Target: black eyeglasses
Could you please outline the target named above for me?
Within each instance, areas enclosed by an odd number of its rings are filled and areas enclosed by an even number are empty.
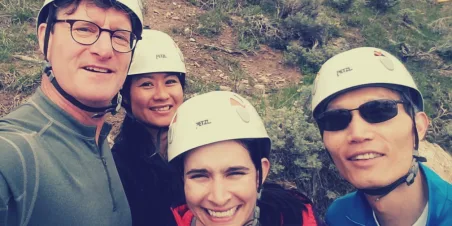
[[[351,111],[358,110],[362,118],[369,123],[378,123],[386,121],[396,116],[398,112],[397,104],[401,104],[405,102],[398,100],[374,100],[368,102],[361,105],[357,108],[353,109],[339,109],[327,111],[320,114],[316,119],[317,122],[320,128],[327,131],[337,131],[342,130],[347,128],[352,119]]]
[[[71,35],[74,41],[80,44],[85,45],[91,45],[95,43],[99,39],[101,32],[105,31],[109,33],[110,35],[112,46],[115,51],[122,53],[126,53],[132,51],[135,47],[137,42],[137,38],[135,34],[130,31],[124,30],[117,30],[113,31],[108,29],[104,29],[94,23],[89,21],[79,20],[55,20],[54,23],[64,22],[70,24]]]

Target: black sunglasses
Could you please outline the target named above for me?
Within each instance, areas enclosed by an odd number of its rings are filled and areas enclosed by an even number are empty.
[[[352,119],[351,111],[358,110],[362,118],[369,123],[378,123],[386,121],[396,116],[398,112],[397,104],[401,104],[405,102],[399,100],[374,100],[365,103],[354,109],[337,109],[324,112],[319,115],[316,120],[320,128],[327,131],[337,131],[342,130],[347,128]]]

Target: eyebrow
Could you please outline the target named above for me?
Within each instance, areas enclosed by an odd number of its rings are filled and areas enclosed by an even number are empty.
[[[223,172],[225,173],[229,173],[239,171],[249,171],[250,169],[246,167],[242,166],[231,166],[233,167],[229,167]],[[209,173],[207,169],[190,169],[186,174],[186,175],[199,174],[207,174]]]
[[[155,79],[153,75],[151,74],[144,74],[142,75],[138,78],[136,79],[139,80],[144,78]],[[167,74],[163,77],[166,78],[173,76],[176,76],[177,78],[177,74],[170,73],[168,74]]]
[[[193,169],[189,170],[186,174],[186,175],[199,174],[206,174],[209,172],[205,169]]]
[[[250,169],[246,167],[242,166],[232,166],[234,167],[230,167],[224,172],[227,173],[238,171],[249,171]]]

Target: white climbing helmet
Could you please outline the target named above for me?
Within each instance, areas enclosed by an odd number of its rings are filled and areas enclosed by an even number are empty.
[[[261,142],[258,146],[262,148],[263,156],[268,157],[270,150],[270,139],[262,121],[256,110],[246,99],[235,93],[224,91],[214,91],[191,98],[182,104],[178,109],[171,122],[168,135],[168,160],[169,162],[184,153],[195,148],[205,145],[221,141],[239,139],[256,139]]]
[[[128,75],[134,75],[146,73],[165,72],[175,72],[185,74],[186,71],[183,54],[172,38],[166,33],[156,30],[144,29],[142,35],[143,39],[139,42],[137,44],[135,51],[135,55],[132,61]]]
[[[120,3],[125,6],[132,12],[133,12],[138,20],[136,22],[138,28],[142,28],[143,26],[143,15],[141,10],[142,6],[142,4],[141,0],[113,0]],[[56,0],[45,0],[44,4],[43,5],[38,14],[37,21],[37,29],[41,23],[45,23],[47,19],[49,11],[48,6]],[[141,35],[142,30],[141,30],[136,33],[133,31],[139,38]]]
[[[422,95],[418,89],[411,75],[404,65],[397,58],[385,51],[377,48],[369,47],[360,47],[339,54],[333,57],[324,63],[316,77],[312,93],[312,102],[311,106],[314,117],[321,113],[329,102],[331,100],[338,95],[343,93],[351,89],[373,85],[378,86],[392,85],[399,86],[404,89],[409,90],[413,102],[419,110],[423,111],[423,100]]]

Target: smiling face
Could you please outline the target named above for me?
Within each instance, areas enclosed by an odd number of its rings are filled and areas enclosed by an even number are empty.
[[[324,131],[323,139],[325,146],[330,153],[341,175],[348,181],[358,188],[374,188],[388,185],[407,173],[411,164],[414,144],[413,127],[413,123],[411,118],[406,112],[402,104],[398,104],[398,114],[392,119],[379,123],[368,123],[361,117],[358,111],[352,111],[352,120],[346,129],[338,131]],[[330,102],[327,110],[338,109],[353,109],[368,101],[381,99],[400,100],[400,95],[393,91],[385,88],[375,87],[367,87],[354,90],[341,95]],[[421,138],[425,132],[421,131],[419,135]],[[419,126],[418,131],[423,130],[423,126]],[[416,118],[416,121],[423,122],[423,120]],[[422,112],[417,114],[426,115]]]
[[[62,22],[55,24],[49,38],[48,59],[51,64],[55,76],[60,86],[68,93],[84,104],[95,107],[108,105],[113,97],[117,94],[126,77],[129,65],[131,61],[131,52],[127,53],[120,53],[113,50],[109,32],[102,32],[98,40],[93,45],[82,45],[74,41],[72,37],[69,23]],[[116,10],[115,8],[103,9],[98,7],[93,4],[82,1],[76,10],[72,13],[73,6],[59,9],[56,18],[60,20],[71,19],[91,21],[103,28],[113,30],[132,30],[131,22],[129,17],[125,12]],[[43,50],[44,36],[47,24],[41,24],[38,29],[41,51]]]
[[[257,190],[258,182],[257,171],[252,161],[248,151],[240,142],[233,141],[222,141],[215,143],[202,146],[193,150],[186,155],[184,162],[184,187],[187,204],[197,219],[197,225],[213,226],[220,225],[243,225],[252,218],[257,198]],[[268,159],[262,159],[263,179],[264,181],[267,174],[269,166]]]
[[[169,126],[171,120],[177,109],[183,103],[183,90],[179,79],[176,75],[167,73],[148,73],[150,74],[138,75],[133,75],[130,90],[130,103],[134,117],[147,124],[162,127]]]

